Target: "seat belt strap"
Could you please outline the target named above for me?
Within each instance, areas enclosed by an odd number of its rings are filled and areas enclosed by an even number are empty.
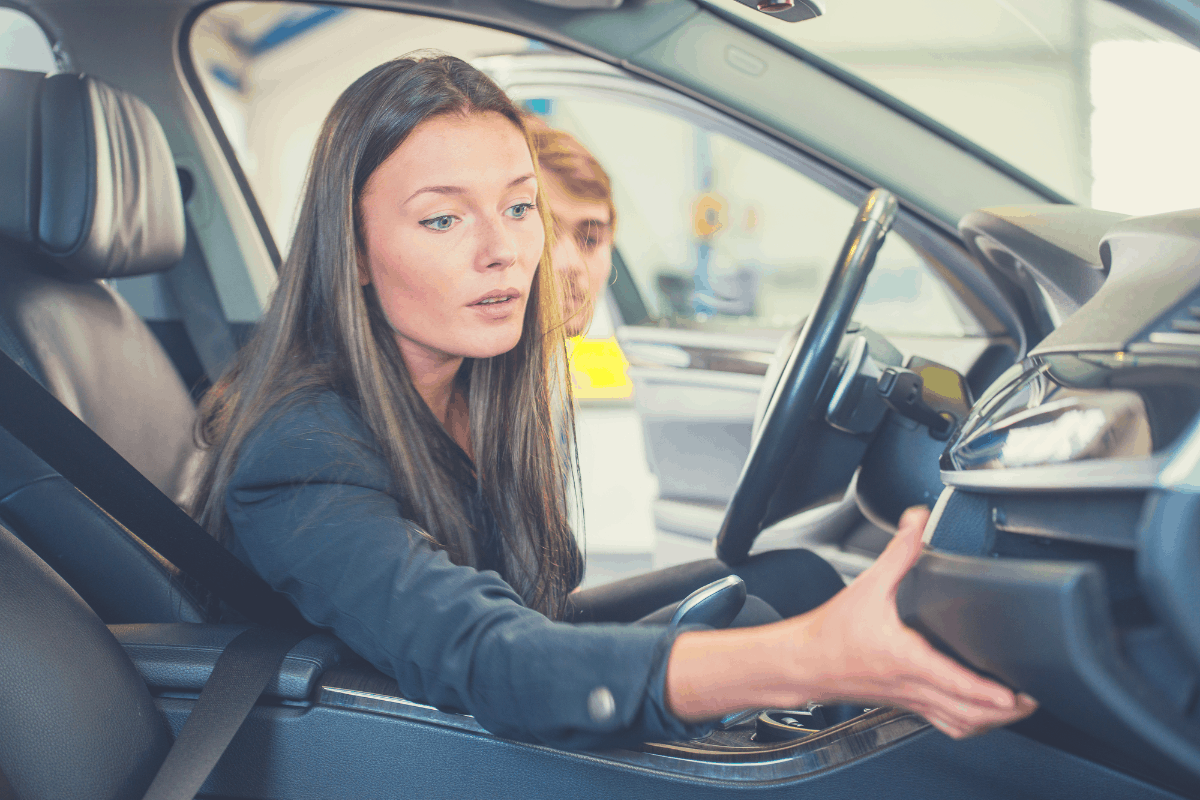
[[[274,591],[263,579],[237,559],[20,366],[6,353],[0,350],[0,425],[128,530],[249,620],[265,626],[314,631],[285,596]]]
[[[186,223],[186,243],[182,258],[175,266],[163,273],[164,282],[173,299],[188,337],[209,380],[215,382],[235,357],[237,346],[230,324],[226,318],[193,226],[189,218]]]
[[[305,637],[304,633],[257,627],[246,630],[231,641],[219,658],[194,707],[145,795],[143,800],[193,800],[272,678],[276,676],[287,653]]]

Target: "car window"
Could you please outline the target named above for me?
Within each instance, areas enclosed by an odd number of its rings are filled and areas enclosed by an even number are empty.
[[[0,68],[13,69],[50,73],[57,71],[53,48],[43,30],[33,19],[23,12],[14,9],[0,8]]]
[[[190,37],[195,68],[281,252],[287,252],[309,157],[322,120],[341,91],[373,66],[413,51],[441,50],[478,63],[530,110],[574,134],[591,149],[613,178],[618,218],[616,245],[650,314],[646,323],[684,327],[782,330],[794,326],[815,303],[854,217],[854,205],[814,180],[724,132],[650,105],[563,87],[554,94],[531,94],[491,68],[512,56],[552,68],[564,59],[611,74],[613,69],[573,54],[555,55],[541,42],[479,26],[388,11],[274,2],[237,2],[216,5],[199,16]],[[965,318],[918,253],[894,233],[885,245],[859,308],[859,319],[883,331],[932,336],[963,336]]]
[[[524,97],[523,103],[553,126],[570,131],[593,152],[612,177],[617,214],[616,245],[650,313],[646,324],[718,330],[783,329],[794,327],[815,305],[854,219],[856,206],[820,183],[731,135],[678,115],[640,97],[622,98],[619,92],[564,88]],[[884,244],[855,317],[881,331],[930,336],[963,336],[965,323],[943,286],[920,255],[903,238],[893,233]]]

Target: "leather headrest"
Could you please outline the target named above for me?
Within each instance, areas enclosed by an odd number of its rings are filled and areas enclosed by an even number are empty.
[[[31,247],[53,260],[67,277],[79,279],[124,277],[167,269],[182,257],[185,241],[183,201],[170,147],[153,112],[139,99],[86,75],[59,74],[46,77],[39,73],[0,69],[0,235]]]

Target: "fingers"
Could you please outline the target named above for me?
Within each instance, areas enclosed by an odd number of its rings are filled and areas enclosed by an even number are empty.
[[[952,738],[961,739],[983,734],[996,728],[1012,724],[1032,714],[1038,707],[1036,701],[1027,695],[1020,694],[1014,709],[1006,714],[977,714],[947,713],[944,709],[936,708],[919,713],[939,730]]]
[[[1024,694],[1015,694],[1007,688],[980,676],[930,647],[921,637],[913,633],[914,644],[907,656],[914,670],[909,677],[916,680],[908,691],[907,706],[923,716],[941,730],[954,738],[976,735],[999,726],[1010,724],[1031,714],[1037,707],[1036,701]]]
[[[938,652],[921,639],[921,649],[924,651],[915,662],[924,680],[939,687],[947,693],[964,702],[982,704],[1004,710],[1013,709],[1017,702],[1013,693],[1004,686],[982,677],[950,658]]]
[[[926,507],[912,507],[905,511],[900,520],[897,532],[869,571],[873,578],[887,591],[894,589],[919,558],[923,549],[922,535],[930,513]]]
[[[907,707],[953,738],[972,736],[1026,717],[1038,707],[1033,700],[979,675],[934,649],[920,634],[902,624],[895,605],[896,590],[904,576],[920,558],[923,550],[922,536],[929,519],[928,508],[910,508],[902,515],[896,535],[874,565],[845,591],[803,619],[811,635],[806,638],[806,648],[831,655],[821,676],[806,675],[810,695],[824,699],[832,697],[876,700],[885,705]],[[824,637],[832,640],[828,649],[817,642]]]
[[[986,703],[972,702],[933,686],[915,686],[909,689],[905,700],[897,704],[908,708],[926,719],[944,733],[955,738],[977,735],[998,727],[1013,723],[1033,713],[1038,705],[1027,695],[1010,695],[1013,701],[1003,708]]]

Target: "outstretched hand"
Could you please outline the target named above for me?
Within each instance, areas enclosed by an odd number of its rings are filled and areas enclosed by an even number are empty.
[[[926,508],[911,508],[903,514],[895,537],[876,562],[847,588],[813,612],[779,623],[793,628],[794,666],[804,694],[814,701],[844,700],[911,709],[951,737],[962,738],[1019,720],[1036,710],[1036,701],[978,675],[933,648],[923,637],[902,623],[895,603],[900,581],[921,556],[923,531],[930,515]]]

